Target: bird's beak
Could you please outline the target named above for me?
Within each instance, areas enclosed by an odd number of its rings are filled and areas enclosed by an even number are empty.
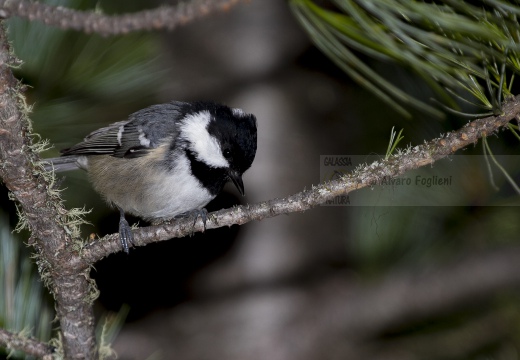
[[[242,196],[246,195],[245,194],[244,189],[244,185],[240,174],[237,172],[233,170],[230,170],[229,173],[229,177],[234,184],[237,188]]]

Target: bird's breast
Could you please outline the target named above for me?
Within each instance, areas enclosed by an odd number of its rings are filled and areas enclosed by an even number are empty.
[[[191,172],[189,161],[185,158],[180,158],[172,169],[167,169],[149,156],[130,159],[116,158],[109,156],[91,156],[88,160],[88,168],[89,176],[94,187],[107,201],[120,207],[126,212],[147,220],[156,220],[169,219],[189,211],[202,208],[215,197],[201,183]]]

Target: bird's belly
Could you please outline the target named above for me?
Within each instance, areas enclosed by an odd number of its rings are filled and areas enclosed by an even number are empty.
[[[214,198],[193,176],[185,174],[185,176],[171,175],[169,179],[162,179],[143,191],[142,194],[138,194],[128,201],[127,206],[121,206],[125,211],[148,220],[170,219],[180,214],[196,209],[200,209]]]
[[[94,188],[109,202],[118,206],[128,213],[149,220],[157,220],[170,219],[180,214],[202,208],[215,197],[190,173],[188,163],[182,163],[173,171],[158,171],[139,163],[144,158],[132,159],[123,159],[105,158],[104,163],[95,158],[89,159],[88,168]]]
[[[215,197],[199,184],[195,188],[195,182],[189,183],[175,182],[171,182],[168,186],[164,186],[158,189],[154,192],[149,191],[147,195],[151,199],[155,199],[148,203],[149,205],[140,209],[136,209],[139,216],[149,220],[160,219],[169,219],[180,214],[197,209],[201,209]]]

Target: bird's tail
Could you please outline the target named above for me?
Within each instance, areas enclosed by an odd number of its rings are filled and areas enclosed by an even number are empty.
[[[61,172],[75,170],[79,168],[78,160],[79,156],[71,155],[69,156],[64,156],[60,157],[43,159],[44,167],[46,171],[54,170],[54,172]]]

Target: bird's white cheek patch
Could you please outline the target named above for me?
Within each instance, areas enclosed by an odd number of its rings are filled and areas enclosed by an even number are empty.
[[[212,167],[229,167],[229,163],[224,157],[217,139],[210,135],[207,130],[207,126],[211,119],[211,114],[207,111],[203,111],[186,117],[182,126],[181,129],[182,136],[189,142],[190,148],[196,155],[198,160]]]

